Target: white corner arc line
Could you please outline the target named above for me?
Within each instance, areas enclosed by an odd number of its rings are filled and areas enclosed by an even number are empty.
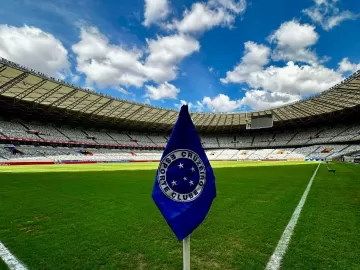
[[[28,268],[21,262],[4,246],[2,242],[0,242],[0,258],[6,263],[10,270],[27,270]]]
[[[291,237],[300,215],[302,209],[305,203],[307,196],[312,185],[314,179],[320,166],[320,162],[312,176],[293,214],[280,239],[275,250],[270,259],[266,267],[266,270],[276,270],[280,269],[282,259],[285,254],[290,241]]]

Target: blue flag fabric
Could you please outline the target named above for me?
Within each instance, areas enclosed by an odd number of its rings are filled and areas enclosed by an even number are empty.
[[[157,172],[152,194],[152,198],[169,225],[179,240],[182,240],[194,231],[202,222],[205,218],[211,206],[213,200],[216,196],[215,177],[213,171],[203,148],[199,137],[189,114],[187,105],[183,105],[178,118],[163,154]]]

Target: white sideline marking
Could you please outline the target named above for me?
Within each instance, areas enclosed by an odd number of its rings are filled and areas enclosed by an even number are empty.
[[[4,246],[2,242],[0,242],[0,258],[6,263],[10,270],[27,270],[27,267],[21,262]]]
[[[268,263],[265,270],[276,270],[280,269],[282,259],[286,251],[290,241],[291,237],[300,215],[302,209],[305,203],[308,194],[314,179],[320,166],[320,162],[311,178],[294,212],[280,239],[277,246]]]

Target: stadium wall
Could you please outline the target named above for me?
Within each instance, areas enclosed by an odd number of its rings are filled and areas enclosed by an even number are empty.
[[[18,162],[0,162],[0,166],[8,166],[25,165],[53,165],[56,163],[53,161],[24,161],[20,161]]]

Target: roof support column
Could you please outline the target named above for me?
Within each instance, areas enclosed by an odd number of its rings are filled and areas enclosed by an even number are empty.
[[[0,73],[7,69],[7,67],[8,66],[4,65],[0,67]]]
[[[0,86],[0,94],[2,94],[9,90],[9,89],[23,80],[30,75],[29,74],[25,72],[7,82]]]
[[[40,104],[53,94],[59,90],[64,85],[59,84],[61,85],[59,85],[55,87],[51,90],[46,93],[42,96],[38,98],[33,101],[35,103],[40,103]]]
[[[64,109],[68,110],[71,110],[79,104],[88,98],[88,97],[92,94],[88,93],[86,94],[77,100],[76,100]]]
[[[32,86],[25,91],[20,93],[13,98],[15,98],[20,100],[26,97],[38,89],[48,81],[45,79],[43,79],[43,80]]]
[[[113,110],[109,111],[105,114],[104,115],[102,119],[105,119],[107,117],[114,117],[110,115],[114,113],[114,116],[118,109],[119,109],[127,103],[125,102],[122,103],[116,106]]]
[[[76,94],[79,91],[75,89],[70,92],[64,95],[49,105],[50,106],[56,107],[61,105],[64,101]]]
[[[111,99],[109,100],[105,103],[92,112],[91,115],[94,115],[99,113],[109,105],[115,101]]]
[[[79,115],[81,113],[87,113],[85,112],[97,103],[102,99],[105,97],[101,96],[99,97],[95,100],[91,102],[79,111]]]

